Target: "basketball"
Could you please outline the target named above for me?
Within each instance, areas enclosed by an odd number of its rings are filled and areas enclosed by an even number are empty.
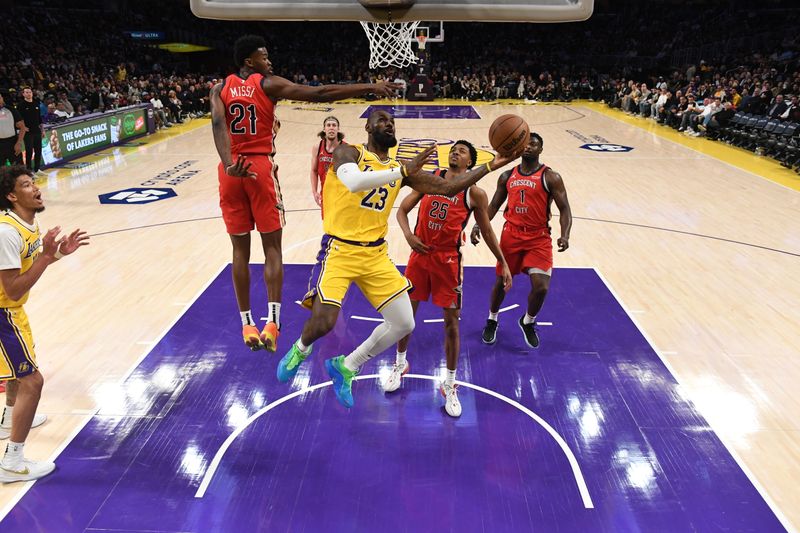
[[[492,148],[501,154],[508,154],[514,151],[522,143],[527,143],[530,132],[527,122],[520,116],[513,114],[504,114],[497,118],[492,124],[489,131],[489,140]]]

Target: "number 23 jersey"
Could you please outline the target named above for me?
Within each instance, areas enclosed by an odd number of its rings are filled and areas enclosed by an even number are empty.
[[[352,192],[342,183],[331,165],[326,176],[323,192],[323,204],[325,208],[325,217],[323,223],[325,233],[343,239],[366,243],[373,242],[385,237],[388,231],[388,219],[395,201],[402,186],[402,180],[398,179],[388,184],[366,191]],[[357,163],[360,171],[381,171],[399,167],[400,163],[390,157],[383,161],[363,145],[352,145],[359,153]]]

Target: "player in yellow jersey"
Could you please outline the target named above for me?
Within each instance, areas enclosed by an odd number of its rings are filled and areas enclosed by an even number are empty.
[[[335,324],[345,295],[351,283],[358,285],[367,299],[385,319],[363,343],[347,356],[341,355],[325,361],[326,368],[333,381],[337,399],[346,407],[353,407],[351,384],[360,367],[372,357],[387,349],[413,330],[415,321],[408,293],[412,285],[397,269],[389,258],[385,238],[388,231],[388,218],[401,187],[406,185],[421,193],[452,196],[479,181],[482,177],[518,158],[522,151],[506,156],[499,155],[491,162],[448,180],[422,170],[423,165],[437,147],[432,146],[407,163],[401,164],[387,155],[389,149],[397,144],[394,119],[387,111],[377,110],[369,116],[366,126],[368,141],[366,145],[342,145],[336,148],[323,191],[323,203],[325,207],[324,234],[318,260],[313,270],[304,304],[312,308],[312,316],[304,325],[301,336],[279,363],[277,373],[278,380],[285,383],[296,374],[300,365],[311,353],[312,343],[329,332]]]
[[[30,461],[24,458],[23,447],[33,423],[43,385],[43,378],[37,367],[31,330],[23,306],[27,300],[30,290],[50,264],[88,244],[89,236],[77,229],[69,235],[59,238],[60,228],[56,226],[41,237],[36,217],[44,208],[41,192],[34,182],[33,173],[21,165],[0,168],[0,380],[8,381],[6,405],[3,415],[2,430],[8,431],[10,438],[0,464],[0,483],[38,479],[54,471],[55,463]]]

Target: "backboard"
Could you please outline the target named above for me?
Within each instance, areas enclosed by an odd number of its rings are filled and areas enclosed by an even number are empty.
[[[307,20],[394,22],[422,21],[527,22],[565,22],[586,20],[592,13],[594,0],[385,0],[381,3],[391,4],[390,8],[364,6],[375,2],[360,0],[190,0],[193,13],[202,18],[237,20],[272,20],[276,21]]]

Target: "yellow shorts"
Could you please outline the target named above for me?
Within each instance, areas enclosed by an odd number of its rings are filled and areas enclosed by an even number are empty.
[[[37,370],[34,348],[34,344],[28,318],[22,306],[10,308],[0,308],[0,380],[12,380],[31,374]]]
[[[311,308],[314,297],[319,297],[322,302],[340,307],[351,283],[356,283],[368,301],[379,311],[403,293],[411,289],[412,285],[397,269],[388,256],[388,244],[384,242],[374,246],[361,246],[347,243],[326,234],[322,239],[322,245],[310,277],[308,289],[303,301],[304,307]]]

